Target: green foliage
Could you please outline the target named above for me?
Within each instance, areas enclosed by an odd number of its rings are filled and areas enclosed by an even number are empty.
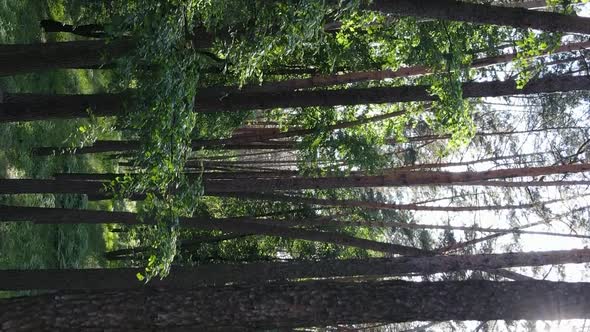
[[[165,276],[174,260],[190,263],[276,259],[278,251],[288,257],[311,259],[323,257],[366,257],[369,252],[310,242],[251,236],[204,244],[188,249],[181,244],[198,236],[220,236],[219,232],[203,232],[182,229],[178,219],[184,216],[251,216],[294,207],[294,204],[265,203],[203,198],[199,176],[187,177],[183,171],[186,160],[193,154],[190,139],[225,137],[253,114],[248,112],[214,115],[195,113],[199,106],[193,103],[201,87],[212,85],[231,85],[268,80],[273,75],[278,79],[289,78],[294,75],[270,74],[289,68],[328,73],[343,71],[395,69],[421,65],[432,71],[432,75],[387,80],[383,82],[355,83],[337,88],[419,84],[428,86],[438,100],[427,107],[420,103],[411,103],[403,106],[316,108],[275,112],[276,117],[285,127],[314,129],[314,133],[303,137],[300,169],[311,175],[361,170],[371,172],[404,161],[395,159],[383,145],[391,137],[402,143],[406,134],[425,122],[434,132],[452,135],[446,152],[466,144],[475,132],[471,105],[462,99],[461,84],[475,78],[469,67],[474,58],[497,51],[494,46],[514,33],[494,27],[453,22],[423,21],[355,10],[357,3],[335,6],[329,1],[301,0],[286,1],[240,0],[130,0],[110,3],[108,32],[112,38],[131,38],[137,47],[132,55],[120,61],[114,88],[129,91],[128,115],[117,124],[127,137],[139,140],[141,147],[135,158],[135,169],[139,176],[125,176],[110,185],[120,198],[137,194],[146,196],[138,211],[146,224],[132,230],[128,237],[149,248],[144,255],[146,270],[137,277],[143,281]],[[528,34],[518,42],[522,86],[536,73],[529,59],[558,46],[559,36]],[[70,141],[87,143],[109,134],[114,124],[91,119],[58,129],[71,132]],[[336,130],[327,130],[332,125],[384,113],[403,110],[407,113],[380,123],[365,124]],[[202,51],[193,35],[197,28],[203,28],[217,37],[211,51]],[[382,238],[386,234],[363,227],[335,230],[367,238]],[[433,240],[426,231],[417,235],[403,230],[402,235],[426,248]],[[27,124],[14,128],[15,138],[38,132],[36,125]],[[330,193],[314,192],[319,196],[357,197],[351,193],[339,191]],[[78,72],[76,80],[90,86],[91,75]],[[405,164],[416,162],[416,152],[410,149],[405,154]],[[67,247],[63,256],[75,256],[76,249]],[[107,16],[107,6],[98,5],[100,16]],[[64,11],[63,4],[52,9],[57,13]],[[46,173],[27,170],[27,174],[38,175]],[[297,216],[318,216],[308,211]],[[6,158],[22,158],[15,153]],[[351,219],[365,216],[357,212]],[[570,9],[569,2],[560,5]],[[65,206],[79,204],[70,201]]]
[[[517,56],[514,62],[515,69],[518,70],[517,87],[521,90],[532,78],[536,77],[539,72],[542,68],[542,65],[534,61],[534,57],[549,53],[559,47],[561,43],[561,34],[553,33],[542,33],[528,32],[522,39],[515,41],[518,48]]]
[[[437,96],[439,100],[432,103],[433,116],[425,118],[426,122],[437,132],[446,133],[452,134],[447,147],[448,150],[453,150],[467,144],[475,133],[475,125],[472,117],[471,104],[462,98],[462,83],[456,72],[449,72],[442,80],[434,83],[431,88],[431,93]]]
[[[122,197],[145,193],[146,198],[141,211],[143,218],[156,221],[156,225],[145,229],[148,241],[157,252],[149,258],[146,269],[147,280],[156,275],[163,277],[167,274],[176,253],[178,217],[190,215],[202,191],[198,179],[187,179],[182,170],[192,149],[190,143],[196,122],[194,99],[197,92],[200,69],[206,62],[190,41],[192,31],[198,24],[197,10],[206,5],[201,1],[128,1],[118,7],[119,21],[115,21],[112,27],[115,36],[119,30],[130,34],[138,47],[133,55],[122,60],[119,73],[119,85],[125,89],[134,88],[131,100],[127,105],[128,115],[121,125],[140,141],[141,147],[135,159],[136,167],[140,176],[126,177],[117,180],[112,187]],[[153,69],[145,70],[146,65]]]
[[[562,34],[558,33],[537,32],[529,31],[523,35],[525,36],[515,41],[518,48],[517,56],[514,62],[515,69],[518,71],[517,82],[517,87],[521,89],[533,78],[537,76],[543,69],[543,65],[533,60],[534,58],[545,54],[549,54],[560,46],[562,42]],[[547,5],[555,11],[567,14],[575,15],[575,11],[574,4],[587,3],[589,0],[547,0]]]

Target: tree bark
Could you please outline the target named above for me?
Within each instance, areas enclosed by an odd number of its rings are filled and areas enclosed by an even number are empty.
[[[412,247],[390,243],[380,242],[351,236],[343,233],[316,231],[286,227],[278,225],[270,225],[245,221],[241,218],[210,219],[193,217],[195,218],[180,218],[180,226],[205,230],[217,230],[237,234],[253,234],[323,242],[381,252],[404,255],[430,255],[430,252]],[[133,225],[141,224],[137,215],[133,213],[49,208],[20,207],[10,206],[0,206],[0,221],[32,221],[36,223],[61,224],[72,224],[87,223],[91,224],[104,223],[117,223]],[[149,225],[152,221],[143,221]]]
[[[556,237],[578,238],[585,239],[590,239],[590,235],[571,234],[554,232],[532,231],[521,230],[521,227],[516,227],[512,229],[491,228],[472,226],[460,226],[425,224],[407,223],[388,221],[376,221],[368,220],[358,221],[340,220],[336,218],[331,219],[327,218],[306,218],[308,219],[288,220],[282,220],[262,219],[257,221],[249,220],[251,222],[267,223],[271,224],[289,226],[325,226],[350,227],[388,228],[411,229],[430,229],[454,231],[465,231],[504,234],[521,234],[540,235]]]
[[[323,75],[315,75],[309,78],[301,78],[278,81],[265,82],[261,85],[249,85],[241,88],[236,86],[220,86],[203,88],[199,92],[200,95],[209,97],[216,96],[220,98],[229,93],[235,93],[239,92],[248,93],[261,93],[292,91],[300,89],[307,89],[349,84],[368,81],[375,81],[387,79],[425,75],[432,73],[432,69],[422,66],[414,66],[397,69],[399,70],[387,70],[352,72],[339,74]],[[469,65],[473,68],[479,68],[509,62],[513,60],[517,57],[518,53],[509,53],[500,55],[476,59]],[[551,53],[571,52],[585,49],[590,47],[590,42],[581,42],[562,45]]]
[[[76,155],[96,153],[123,152],[129,152],[138,150],[140,146],[138,141],[108,140],[97,140],[91,145],[77,148],[45,147],[40,147],[33,150],[34,154],[38,156],[44,156],[64,154],[71,154]],[[232,142],[228,142],[221,144],[207,144],[207,140],[192,140],[191,147],[195,150],[203,148],[208,149],[237,150],[274,150],[295,149],[297,146],[297,142],[287,141],[250,142],[237,140]],[[0,111],[2,106],[0,105]]]
[[[223,196],[242,198],[248,199],[286,202],[290,202],[296,204],[305,204],[325,206],[332,206],[352,208],[360,208],[390,210],[423,211],[461,212],[484,211],[512,210],[517,209],[530,209],[545,204],[554,203],[559,200],[526,204],[507,205],[473,206],[431,206],[412,203],[407,204],[387,203],[363,200],[326,199],[322,198],[283,195],[281,194],[246,193],[231,193]]]
[[[106,37],[105,28],[102,24],[90,24],[75,26],[52,20],[41,20],[40,25],[46,33],[50,33],[61,32],[70,33],[84,37],[93,38],[102,38]]]
[[[268,262],[241,264],[214,264],[191,267],[175,267],[166,279],[153,279],[147,284],[137,281],[135,274],[144,271],[138,268],[100,269],[7,270],[0,271],[0,290],[92,290],[158,288],[191,289],[206,285],[223,285],[227,283],[254,284],[270,281],[280,281],[307,278],[329,278],[363,276],[400,276],[410,274],[419,274],[423,275],[466,270],[493,270],[502,268],[564,264],[577,264],[590,262],[590,249],[575,250],[494,254],[464,255],[455,255],[428,257],[408,257],[307,261],[295,261],[286,263]]]
[[[175,290],[171,289],[114,291],[65,291],[44,295],[0,300],[0,327],[4,330],[19,331],[38,330],[104,330],[133,331],[155,329],[241,330],[321,326],[356,323],[467,320],[555,320],[588,318],[590,303],[590,284],[537,281],[495,282],[473,281],[421,282],[387,281],[349,282],[317,281],[246,286],[207,287],[190,290]]]
[[[294,91],[274,93],[234,93],[221,98],[196,97],[195,112],[203,112],[236,111],[254,109],[265,109],[293,107],[358,105],[418,101],[434,101],[438,98],[429,93],[429,86],[402,86],[398,87],[381,87],[358,89],[323,90],[303,91]],[[504,81],[467,83],[463,83],[463,97],[494,97],[512,95],[520,95],[585,90],[590,89],[590,78],[586,76],[561,76],[538,79],[531,81],[522,89],[516,89],[516,82],[512,80]],[[72,118],[74,113],[81,117],[86,117],[88,113],[79,111],[79,100],[73,110],[62,109],[50,115],[36,117],[35,120],[58,118]],[[29,104],[25,102],[13,102],[6,106],[4,113],[0,107],[0,119],[5,117],[7,121],[18,121],[14,110]],[[108,105],[101,105],[96,99],[94,116],[105,116],[112,115],[113,111],[108,109],[114,100],[108,99],[104,102]],[[66,95],[55,95],[53,102],[59,105],[63,102],[66,106],[73,97]],[[204,140],[194,141],[195,147],[210,146],[211,142]],[[236,144],[235,140],[230,140],[222,144]],[[13,94],[13,99],[19,98],[18,94]],[[223,145],[216,140],[214,145]],[[104,114],[99,110],[108,110]],[[84,98],[94,98],[89,95]],[[22,97],[31,97],[29,94]],[[29,116],[23,119],[28,120]]]
[[[191,249],[189,248],[199,247],[205,243],[216,243],[250,236],[252,234],[223,234],[225,235],[213,236],[198,236],[193,238],[180,241],[178,247],[180,251]],[[102,256],[108,260],[116,260],[129,259],[139,254],[144,254],[150,251],[153,247],[145,246],[140,247],[136,247],[113,250],[104,253]]]
[[[388,187],[411,186],[440,185],[486,185],[488,180],[522,177],[544,176],[558,174],[582,173],[590,170],[590,163],[577,163],[564,165],[493,170],[480,172],[409,171],[397,171],[389,174],[368,176],[359,175],[336,177],[305,177],[266,179],[233,179],[229,180],[207,179],[203,181],[204,190],[206,195],[248,192],[268,193],[283,190],[324,189],[365,187]],[[97,195],[108,195],[104,188],[106,183],[99,181],[54,180],[34,179],[0,179],[0,194],[53,193],[63,193]]]
[[[109,42],[101,40],[74,41],[49,43],[0,45],[0,76],[7,76],[53,69],[64,68],[77,68],[98,67],[110,63],[114,60],[130,53],[135,47],[134,42],[128,39],[121,39]]]
[[[257,179],[211,180],[204,181],[205,194],[222,193],[249,192],[271,192],[281,190],[326,189],[362,187],[387,187],[433,185],[451,185],[472,183],[479,180],[483,186],[487,180],[513,178],[517,177],[586,172],[590,169],[590,164],[570,164],[566,165],[539,167],[504,169],[479,172],[454,172],[432,171],[400,171],[385,175],[303,178]]]
[[[115,59],[128,55],[135,50],[135,42],[129,39],[125,38],[112,41],[96,40],[57,42],[49,43],[0,45],[0,77],[61,68],[66,69],[99,69],[103,67],[110,67]],[[196,27],[191,36],[194,47],[198,49],[210,48],[215,37],[201,27]]]
[[[493,132],[476,132],[474,136],[477,137],[502,136],[507,136],[523,134],[529,134],[533,133],[553,131],[568,130],[585,130],[589,127],[581,126],[565,126],[563,127],[551,127],[541,128],[526,130],[512,130]],[[435,140],[439,140],[450,139],[452,135],[424,135],[420,136],[414,136],[406,137],[407,140],[411,142],[417,142]],[[392,144],[396,144],[400,143],[392,139],[387,142]]]
[[[525,29],[529,28],[553,32],[564,32],[590,34],[590,19],[588,18],[551,12],[533,11],[524,8],[510,7],[502,7],[484,4],[480,4],[451,0],[375,0],[365,8],[369,9],[402,16],[411,16],[445,20],[459,21],[475,23],[508,26]]]
[[[202,112],[236,111],[254,109],[264,109],[321,106],[325,107],[336,106],[391,103],[417,101],[436,101],[437,97],[429,93],[430,86],[400,86],[398,87],[381,87],[331,90],[295,91],[269,93],[256,93],[238,92],[224,96],[224,98],[201,97],[197,96],[195,111]],[[516,82],[512,80],[502,81],[463,83],[463,98],[480,97],[495,97],[511,95],[522,95],[583,90],[590,90],[590,78],[583,76],[562,76],[544,78],[530,81],[523,89],[517,89]]]
[[[0,122],[16,122],[52,119],[61,119],[84,118],[88,117],[92,115],[99,116],[108,116],[121,115],[124,110],[124,101],[130,96],[126,93],[109,94],[71,95],[48,95],[21,93],[4,94],[2,103],[0,101]]]

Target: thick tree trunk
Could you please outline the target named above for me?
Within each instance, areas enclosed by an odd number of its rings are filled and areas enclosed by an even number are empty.
[[[196,97],[195,112],[212,112],[295,107],[354,105],[404,102],[415,101],[434,101],[438,98],[429,93],[429,86],[401,86],[399,87],[382,87],[358,89],[295,91],[272,93],[235,93],[219,98]],[[494,82],[463,83],[463,97],[494,97],[503,96],[586,90],[590,89],[590,78],[586,76],[563,76],[544,78],[531,81],[522,89],[516,89],[516,82],[511,80]],[[76,114],[82,117],[86,117],[87,113],[79,111],[78,104],[71,110],[59,110],[56,114],[36,117],[36,120],[65,117],[69,118]],[[6,108],[5,121],[18,121],[14,109],[22,108],[21,104],[27,105],[27,102],[13,102]],[[212,143],[206,140],[200,140],[193,142],[196,147],[240,143],[231,139],[226,140],[217,140]],[[113,101],[108,99],[103,107],[97,100],[94,104],[96,109],[95,116],[112,115],[112,110],[106,114],[101,114],[100,109],[108,109]],[[56,105],[67,104],[71,98],[66,96],[54,96]],[[2,119],[2,111],[0,107],[0,119]],[[12,98],[18,98],[15,93]]]
[[[187,290],[162,289],[158,290],[99,291],[61,292],[45,295],[0,300],[0,326],[4,330],[18,331],[41,330],[115,330],[120,331],[157,330],[215,329],[234,330],[320,326],[354,323],[467,320],[555,320],[588,318],[590,303],[590,284],[536,281],[497,282],[485,281],[439,282],[435,283],[394,281],[343,282],[313,281],[292,283],[277,283],[255,286],[240,286],[210,287]]]
[[[524,8],[514,8],[494,6],[485,4],[480,4],[451,0],[375,0],[365,8],[369,9],[402,16],[425,17],[435,19],[469,22],[481,24],[488,24],[508,26],[525,29],[529,28],[554,32],[564,32],[590,34],[590,18],[550,12],[531,11]]]
[[[62,68],[79,68],[98,67],[107,64],[120,57],[127,55],[134,49],[134,45],[133,41],[126,39],[122,39],[108,42],[103,40],[74,41],[49,43],[27,44],[0,45],[0,76],[6,76],[39,71]]]
[[[49,95],[18,93],[20,94],[4,94],[2,102],[0,102],[0,122],[33,121],[37,120],[56,119],[85,118],[91,116],[108,116],[121,115],[124,110],[124,101],[130,96],[125,93],[111,94],[69,95]]]
[[[240,218],[213,219],[201,218],[180,218],[180,226],[205,230],[217,230],[237,234],[253,234],[323,242],[381,252],[405,255],[430,255],[430,252],[416,248],[396,244],[380,242],[351,236],[343,233],[315,231],[287,227],[283,226],[249,222]],[[137,215],[129,212],[116,212],[81,210],[5,206],[0,206],[0,221],[32,221],[38,223],[61,224],[70,224],[87,223],[91,224],[104,223],[117,223],[135,225],[141,224]]]
[[[466,270],[493,270],[502,268],[564,264],[577,264],[590,262],[590,249],[577,250],[477,255],[456,255],[429,257],[407,257],[309,261],[298,261],[282,263],[215,264],[192,267],[175,267],[168,277],[162,280],[155,279],[146,284],[139,282],[134,276],[143,269],[124,268],[118,269],[89,269],[85,270],[73,269],[41,270],[0,270],[0,290],[91,290],[147,288],[165,288],[193,289],[205,285],[223,285],[227,283],[254,284],[270,281],[291,280],[306,278],[327,278],[365,276],[400,276],[410,274],[419,274],[423,275]]]
[[[49,43],[0,45],[0,76],[6,76],[62,68],[100,69],[104,66],[111,67],[114,60],[129,54],[135,49],[135,43],[129,39],[121,39],[112,41],[98,40],[74,41]],[[210,48],[215,37],[206,31],[201,26],[194,29],[191,41],[196,48],[201,49]]]
[[[197,96],[196,103],[196,112],[205,112],[234,111],[253,109],[262,109],[321,106],[327,107],[334,106],[391,103],[417,101],[434,101],[438,98],[429,92],[430,86],[401,86],[397,87],[384,87],[329,90],[295,91],[268,93],[256,93],[238,92],[228,95],[223,98],[201,97]],[[463,83],[463,98],[480,97],[495,97],[511,95],[522,95],[583,90],[590,90],[590,78],[583,76],[563,76],[544,78],[530,81],[523,89],[517,89],[516,82],[512,80],[502,81]]]

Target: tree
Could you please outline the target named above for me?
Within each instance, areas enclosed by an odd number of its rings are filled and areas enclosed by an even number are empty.
[[[576,263],[585,263],[590,261],[590,249],[576,250],[496,254],[433,256],[435,257],[404,257],[334,260],[306,261],[295,261],[283,263],[265,262],[242,264],[211,264],[192,267],[174,267],[169,276],[164,279],[156,279],[147,284],[139,282],[135,276],[144,270],[135,268],[85,269],[5,270],[0,271],[0,290],[31,290],[35,289],[54,290],[94,290],[156,288],[192,289],[207,285],[223,285],[227,283],[258,284],[270,281],[281,281],[308,278],[366,277],[399,276],[410,274],[422,275],[466,270],[492,271],[503,268]]]
[[[271,192],[281,190],[323,189],[367,187],[446,185],[461,183],[469,183],[497,179],[502,179],[526,176],[538,176],[562,173],[580,173],[590,170],[590,164],[572,164],[568,165],[537,167],[529,167],[514,169],[503,169],[480,172],[454,172],[432,171],[400,171],[385,175],[365,176],[321,177],[314,178],[310,177],[267,179],[237,179],[229,181],[217,180],[206,180],[204,184],[206,194],[220,193],[251,192]]]
[[[122,39],[110,42],[102,40],[75,41],[50,43],[26,44],[0,45],[0,76],[7,76],[31,72],[62,68],[77,68],[98,67],[108,64],[120,57],[127,55],[133,50],[135,46],[133,41],[129,39]]]
[[[445,20],[451,20],[485,24],[502,25],[525,29],[530,28],[554,32],[574,32],[586,34],[590,34],[590,19],[581,17],[550,12],[541,12],[528,10],[524,8],[513,8],[451,0],[394,0],[374,0],[366,9],[374,10],[404,16],[424,17]]]
[[[92,40],[27,44],[0,45],[0,77],[5,76],[56,69],[81,68],[94,68],[98,69],[102,67],[109,68],[112,63],[121,57],[128,56],[136,49],[135,41],[129,38],[121,38],[110,41],[100,40]],[[196,29],[190,37],[198,49],[210,48],[215,38],[201,27]]]
[[[319,231],[285,227],[280,225],[249,222],[240,218],[214,218],[184,217],[179,219],[178,226],[206,230],[217,230],[237,234],[253,234],[323,242],[339,245],[354,247],[400,255],[432,255],[428,251],[404,245],[382,242],[360,238],[337,232]],[[71,224],[86,223],[90,224],[107,223],[117,223],[131,225],[146,225],[155,224],[155,220],[147,220],[142,223],[137,214],[126,212],[116,212],[64,209],[7,206],[0,206],[1,216],[2,221],[32,221],[36,223],[53,224]]]
[[[396,70],[381,70],[349,72],[340,74],[323,75],[319,74],[308,78],[298,78],[275,82],[277,81],[265,82],[260,85],[249,85],[241,87],[218,87],[220,86],[207,87],[200,90],[200,95],[219,96],[223,94],[239,92],[255,93],[268,92],[291,91],[299,89],[308,89],[370,81],[380,81],[387,79],[425,75],[432,74],[432,69],[422,66],[412,66],[403,68]],[[512,61],[517,58],[518,53],[508,53],[499,55],[476,59],[470,64],[471,68],[478,68],[500,64]],[[571,52],[578,50],[582,50],[590,47],[590,42],[580,42],[578,43],[570,43],[562,45],[556,49],[550,53]]]
[[[435,101],[439,99],[429,92],[431,86],[399,86],[396,87],[354,88],[349,89],[302,91],[267,93],[256,93],[238,92],[222,97],[211,97],[197,98],[196,105],[196,112],[214,112],[297,107],[358,105],[420,101]],[[523,89],[517,89],[517,82],[513,80],[484,82],[463,83],[462,88],[464,98],[481,97],[494,97],[514,95],[523,95],[582,90],[590,90],[590,78],[583,76],[560,76],[558,77],[548,77],[530,81]]]
[[[429,92],[431,86],[400,86],[398,87],[384,87],[328,90],[296,91],[269,93],[254,93],[238,92],[222,97],[201,97],[197,94],[195,102],[195,112],[218,112],[295,107],[353,105],[357,105],[419,101],[434,101],[439,99]],[[121,95],[114,95],[105,100],[106,106],[100,103],[101,96],[94,96],[90,95],[85,97],[66,95],[59,95],[49,96],[26,94],[7,94],[7,103],[0,103],[0,122],[40,120],[58,118],[89,117],[86,106],[88,102],[85,98],[95,99],[93,114],[97,116],[105,116],[112,115],[114,111],[108,107],[116,98],[122,98],[118,101],[121,105],[125,100]],[[513,80],[502,81],[463,83],[463,98],[480,97],[495,97],[513,95],[522,95],[583,90],[590,90],[590,79],[586,76],[559,76],[532,80],[522,89],[517,89],[517,82]],[[35,101],[49,97],[55,110],[48,114],[25,113],[22,117],[18,117],[18,110],[36,105]]]
[[[234,179],[230,181],[222,179],[208,179],[203,182],[205,194],[210,195],[243,192],[270,192],[284,190],[323,189],[371,187],[426,186],[464,184],[485,185],[487,180],[504,179],[529,176],[544,176],[556,174],[581,173],[590,170],[590,164],[585,163],[537,167],[510,168],[478,172],[413,171],[398,171],[382,175],[362,175],[319,177],[270,178],[256,179]],[[0,179],[0,194],[51,193],[64,193],[81,194],[112,197],[112,193],[106,188],[107,183],[99,181],[55,180],[33,179]],[[127,195],[131,197],[142,194],[136,193]]]
[[[495,282],[479,280],[458,282],[407,282],[401,281],[339,282],[316,281],[245,286],[206,287],[189,290],[156,289],[144,290],[58,292],[45,295],[0,300],[0,321],[4,330],[22,331],[27,330],[108,329],[112,330],[179,329],[195,328],[202,329],[258,329],[320,326],[353,323],[466,320],[554,320],[587,318],[590,295],[590,283],[559,283],[544,281]]]

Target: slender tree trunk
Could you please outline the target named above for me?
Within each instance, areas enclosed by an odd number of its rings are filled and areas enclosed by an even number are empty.
[[[206,243],[217,243],[229,240],[233,240],[235,239],[242,238],[252,235],[250,234],[224,234],[226,235],[214,236],[198,236],[191,239],[184,240],[180,241],[179,250],[186,250],[194,247],[198,247]],[[138,254],[144,254],[152,249],[151,247],[145,246],[143,247],[139,247],[120,249],[109,251],[104,253],[103,256],[108,260],[117,260],[130,258]]]
[[[384,87],[328,90],[296,91],[269,93],[249,93],[241,92],[227,95],[223,98],[196,97],[196,112],[204,112],[235,111],[253,109],[264,109],[321,106],[327,107],[332,106],[391,103],[417,101],[434,101],[438,98],[429,92],[430,86],[401,86],[397,87]],[[544,78],[530,81],[523,89],[517,89],[515,81],[511,80],[503,81],[463,83],[463,98],[480,97],[495,97],[511,95],[521,95],[582,90],[590,90],[590,78],[583,76],[563,76]]]
[[[472,226],[457,226],[445,225],[425,224],[405,223],[389,221],[356,221],[340,220],[335,218],[327,220],[323,218],[310,218],[299,220],[273,220],[269,219],[253,220],[249,222],[254,222],[265,223],[288,226],[325,226],[348,227],[354,226],[358,227],[381,228],[420,229],[458,231],[465,231],[491,233],[512,234],[519,234],[540,235],[556,237],[578,238],[585,239],[590,239],[590,235],[570,234],[564,233],[537,231],[530,231],[522,230],[518,227],[511,229],[491,228]]]
[[[585,130],[589,127],[579,126],[567,126],[563,127],[551,127],[534,129],[526,130],[515,130],[492,132],[477,132],[474,137],[504,136],[516,135],[523,134],[529,134],[534,133],[554,131],[567,130]],[[411,142],[415,142],[435,140],[439,140],[450,139],[452,135],[423,135],[419,136],[415,136],[407,137],[406,139]],[[393,144],[398,144],[398,142],[393,139],[388,141],[388,143]]]
[[[583,186],[590,185],[590,180],[564,180],[562,181],[475,181],[470,183],[458,184],[454,185],[482,186],[495,187],[516,188],[537,187],[545,187],[568,186],[576,186],[581,185]]]
[[[502,268],[564,264],[577,264],[590,262],[590,249],[577,250],[473,255],[457,255],[426,257],[406,257],[311,261],[296,261],[285,263],[214,264],[192,267],[174,267],[168,277],[162,280],[155,279],[146,284],[139,282],[134,276],[143,269],[124,268],[118,269],[85,269],[27,270],[0,270],[0,290],[90,290],[156,288],[164,287],[178,289],[193,289],[205,285],[223,285],[227,283],[254,284],[270,281],[291,280],[307,278],[328,278],[362,276],[399,276],[411,274],[419,274],[424,275],[466,270],[493,270]]]
[[[366,8],[373,10],[403,16],[411,16],[445,20],[461,21],[482,24],[488,24],[508,26],[525,29],[529,28],[554,32],[564,32],[590,34],[590,18],[581,17],[550,12],[531,11],[524,8],[511,7],[503,7],[452,0],[375,0]]]
[[[428,251],[401,245],[370,240],[354,237],[343,233],[314,231],[284,227],[284,226],[247,222],[240,218],[213,219],[201,218],[180,218],[180,226],[205,230],[217,230],[237,234],[253,234],[323,242],[328,243],[402,255],[430,255]],[[63,224],[70,224],[87,223],[91,224],[104,223],[117,223],[135,225],[141,224],[136,214],[125,212],[115,212],[80,210],[5,206],[0,206],[0,217],[2,221],[32,221],[36,223]]]
[[[75,26],[52,20],[41,20],[40,25],[46,33],[65,32],[70,33],[84,37],[95,38],[102,38],[106,37],[105,28],[102,24],[90,24]]]
[[[366,200],[352,200],[330,199],[275,194],[253,193],[231,193],[219,196],[224,196],[241,198],[259,200],[263,200],[289,202],[296,204],[305,204],[325,206],[331,206],[353,208],[361,208],[391,210],[422,211],[462,212],[485,211],[513,210],[516,209],[528,209],[537,207],[544,204],[554,203],[562,200],[555,200],[543,202],[527,204],[487,206],[426,206],[413,203],[407,204],[396,204],[370,201]]]
[[[220,98],[229,93],[236,93],[240,92],[249,93],[262,93],[292,91],[300,89],[307,89],[340,85],[369,81],[375,81],[395,78],[416,76],[429,74],[432,72],[429,68],[421,66],[414,66],[391,70],[365,71],[326,75],[315,75],[309,78],[300,78],[274,82],[266,82],[261,85],[251,85],[240,88],[236,86],[221,86],[204,88],[199,91],[199,95],[211,97],[216,96]],[[517,53],[509,53],[496,56],[476,59],[471,63],[471,68],[479,68],[509,62],[516,58]],[[562,45],[551,53],[571,52],[585,49],[590,47],[590,42],[581,42]]]
[[[281,178],[295,176],[301,174],[297,171],[285,170],[278,170],[273,172],[249,171],[225,172],[212,172],[184,173],[190,176],[202,176],[203,179],[241,179],[264,178]],[[58,180],[94,181],[112,181],[119,177],[122,177],[126,174],[120,173],[54,173],[54,178]],[[138,174],[127,174],[134,177]]]
[[[590,170],[590,164],[571,164],[567,165],[493,170],[481,172],[453,172],[431,171],[401,171],[385,175],[305,178],[269,179],[237,179],[229,181],[219,180],[209,180],[204,182],[205,191],[207,194],[218,193],[249,192],[271,192],[279,190],[326,189],[364,187],[385,187],[431,185],[449,185],[471,183],[475,181],[481,181],[528,176],[538,176],[554,174],[579,173]]]
[[[208,287],[189,290],[176,290],[78,291],[60,292],[44,295],[0,300],[0,319],[2,329],[15,331],[34,330],[79,330],[86,329],[120,331],[197,329],[201,330],[228,329],[238,330],[322,326],[355,323],[467,320],[555,320],[588,318],[590,303],[590,284],[536,281],[497,282],[477,280],[459,282],[453,281],[431,283],[395,281],[343,282],[315,281],[291,283],[277,283],[255,286],[242,286]]]
[[[399,170],[414,170],[431,169],[435,168],[438,169],[450,167],[465,166],[473,165],[482,163],[491,162],[495,163],[499,161],[505,160],[509,160],[516,161],[523,160],[527,157],[536,156],[541,156],[546,153],[539,152],[537,153],[533,153],[516,155],[504,156],[498,156],[473,160],[453,162],[424,163],[398,167],[398,168],[385,169],[384,172],[393,172]]]
[[[103,140],[96,140],[93,145],[77,148],[44,147],[36,148],[33,152],[39,156],[45,156],[57,154],[73,154],[78,155],[96,153],[123,152],[129,152],[139,149],[139,141]],[[274,150],[295,149],[297,146],[297,142],[283,141],[261,142],[245,142],[239,141],[229,142],[224,144],[208,145],[205,140],[193,140],[191,145],[194,150],[203,148],[208,149],[243,150]],[[0,111],[2,106],[0,105]]]
[[[547,6],[547,1],[545,0],[525,0],[521,1],[517,1],[510,3],[500,4],[498,5],[509,7],[514,7],[529,8],[527,9],[534,8],[543,8]]]
[[[254,192],[267,193],[279,190],[326,189],[364,187],[387,187],[433,185],[455,185],[459,184],[478,185],[486,185],[487,180],[552,175],[557,174],[580,173],[590,170],[590,164],[580,163],[578,164],[493,170],[480,172],[407,171],[401,171],[390,174],[370,176],[319,177],[315,178],[307,177],[268,179],[236,179],[226,180],[208,179],[203,182],[206,195],[224,194],[238,192]],[[63,193],[97,195],[104,195],[109,193],[104,190],[105,183],[98,181],[56,180],[28,179],[0,179],[0,194],[51,193]]]

